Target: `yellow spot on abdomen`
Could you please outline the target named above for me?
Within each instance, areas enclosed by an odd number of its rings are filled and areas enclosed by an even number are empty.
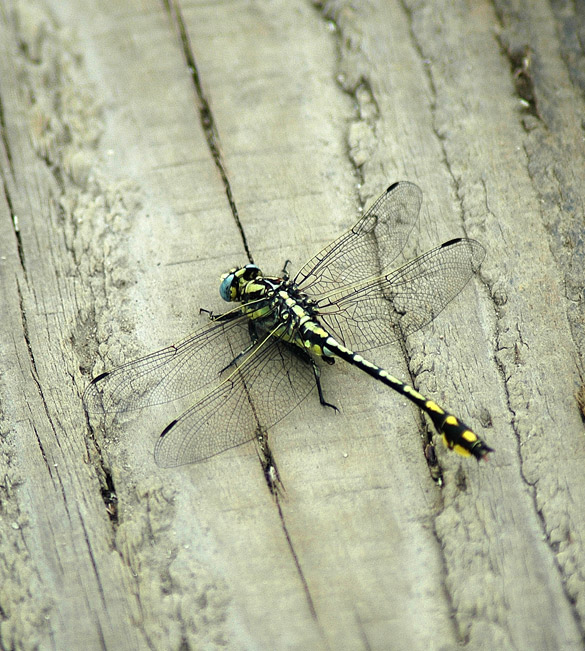
[[[425,401],[425,397],[423,396],[417,391],[412,387],[410,385],[406,385],[404,388],[404,392],[413,397],[421,401]]]
[[[443,414],[445,413],[443,409],[433,401],[431,400],[430,400],[426,402],[425,407],[429,410],[435,412],[439,414]]]
[[[467,442],[471,443],[475,443],[478,439],[478,438],[474,432],[470,430],[465,430],[461,435]]]
[[[445,446],[461,456],[466,457],[471,456],[471,452],[465,448],[459,445],[448,440],[445,434],[442,434],[442,439]]]

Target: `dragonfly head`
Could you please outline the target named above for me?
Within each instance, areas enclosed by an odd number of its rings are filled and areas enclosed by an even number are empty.
[[[241,300],[242,290],[247,283],[261,275],[261,271],[259,267],[253,264],[249,264],[242,267],[232,269],[221,276],[221,282],[219,292],[223,300],[230,302]]]

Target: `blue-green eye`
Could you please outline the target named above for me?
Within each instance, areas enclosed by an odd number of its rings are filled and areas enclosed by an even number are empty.
[[[227,302],[232,302],[232,295],[231,291],[232,287],[235,277],[234,273],[228,273],[223,279],[220,285],[219,291],[221,298]]]

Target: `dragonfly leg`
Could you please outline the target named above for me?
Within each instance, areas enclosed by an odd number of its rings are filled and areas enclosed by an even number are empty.
[[[334,404],[327,402],[324,398],[323,392],[320,379],[320,370],[319,368],[313,359],[310,359],[313,371],[314,377],[318,392],[320,403],[323,406],[329,407],[338,412],[339,410]]]
[[[281,273],[282,273],[282,277],[284,280],[288,280],[290,276],[289,271],[288,273],[287,267],[291,262],[292,261],[287,259],[284,264]]]
[[[199,314],[208,314],[211,321],[228,321],[237,318],[241,317],[241,312],[237,311],[230,311],[226,313],[220,314],[216,314],[212,311],[208,310],[204,308],[200,308]]]
[[[226,370],[236,365],[238,361],[248,354],[254,347],[258,341],[258,334],[254,323],[251,320],[248,324],[251,342],[248,346],[232,359],[232,361],[219,371],[219,375],[223,374]]]

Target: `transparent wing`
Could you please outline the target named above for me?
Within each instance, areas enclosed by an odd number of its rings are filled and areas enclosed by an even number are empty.
[[[178,343],[118,367],[95,378],[84,391],[83,400],[89,413],[104,413],[125,412],[172,401],[190,394],[213,382],[220,382],[220,372],[232,362],[236,356],[251,345],[248,318],[243,316],[224,321],[215,321]]]
[[[344,288],[330,293],[317,302],[319,316],[324,325],[347,346],[357,352],[372,349],[413,333],[432,321],[455,296],[460,292],[480,266],[485,256],[485,250],[482,245],[472,239],[455,239],[431,250],[387,275],[367,281],[353,288]]]
[[[253,440],[258,434],[282,419],[302,401],[316,386],[313,370],[308,357],[303,351],[270,336],[237,365],[237,369],[218,386],[169,425],[160,436],[155,448],[155,459],[160,466],[169,467],[202,461],[229,449]]]
[[[323,249],[306,264],[294,279],[302,291],[317,297],[337,289],[341,286],[353,285],[373,276],[380,276],[383,272],[402,251],[411,232],[417,221],[422,199],[421,190],[414,184],[407,182],[400,182],[392,185],[377,200],[357,223],[349,230]]]

